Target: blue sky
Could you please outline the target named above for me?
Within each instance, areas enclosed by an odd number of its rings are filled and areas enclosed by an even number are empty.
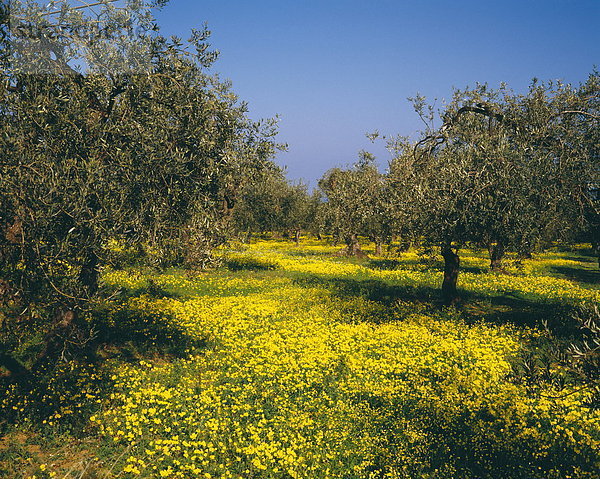
[[[439,103],[451,96],[452,88],[486,82],[495,88],[502,80],[517,91],[523,91],[534,77],[544,80],[559,79],[575,84],[584,81],[595,65],[600,68],[600,0],[522,0],[518,1],[428,0],[362,0],[172,0],[157,16],[163,32],[187,38],[188,32],[206,22],[212,32],[211,43],[221,54],[213,70],[233,82],[233,89],[249,106],[252,119],[281,115],[279,140],[289,144],[289,152],[278,154],[277,163],[287,166],[288,177],[308,181],[312,187],[327,169],[355,162],[359,149],[366,149],[376,154],[381,165],[386,166],[389,156],[382,145],[371,145],[364,134],[378,129],[383,134],[411,135],[422,128],[407,99],[418,92]]]

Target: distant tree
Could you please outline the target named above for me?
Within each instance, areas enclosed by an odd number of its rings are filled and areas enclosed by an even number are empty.
[[[417,222],[421,218],[422,212],[415,202],[415,196],[423,185],[417,173],[414,163],[414,144],[405,137],[399,136],[388,139],[387,147],[392,156],[386,178],[387,218],[392,237],[400,241],[400,250],[405,250],[412,244],[418,242],[421,238]]]
[[[39,326],[48,332],[48,345],[67,330],[79,335],[78,312],[82,304],[96,297],[100,266],[105,263],[105,245],[110,238],[148,246],[160,262],[188,262],[202,265],[208,260],[211,248],[225,241],[232,210],[243,183],[269,165],[274,149],[274,122],[252,123],[245,117],[245,105],[238,103],[228,86],[205,72],[216,57],[207,44],[208,31],[194,31],[188,42],[160,37],[150,12],[151,2],[127,2],[126,10],[107,0],[100,3],[101,14],[90,16],[85,9],[74,8],[67,2],[52,2],[47,6],[15,0],[10,4],[13,23],[9,34],[10,50],[3,58],[0,99],[0,273],[5,293],[9,290],[29,312],[54,311],[54,319]],[[0,356],[7,357],[10,344],[0,343]]]
[[[248,239],[253,233],[260,233],[281,231],[282,215],[282,194],[289,186],[282,170],[277,168],[262,171],[256,180],[245,184],[239,199],[234,208],[234,217],[236,230]]]
[[[290,183],[286,178],[283,171],[277,167],[265,171],[258,177],[257,181],[246,184],[239,201],[234,210],[235,223],[238,231],[248,238],[254,232],[258,233],[275,232],[291,238],[298,244],[302,230],[307,230],[311,227],[315,213],[312,201],[308,194],[306,185],[299,183]]]
[[[326,224],[331,233],[346,244],[344,253],[350,256],[363,256],[358,239],[358,235],[368,235],[376,239],[380,245],[387,233],[384,225],[377,221],[387,221],[382,212],[383,191],[384,185],[383,176],[379,173],[374,163],[374,157],[368,153],[362,151],[358,162],[347,170],[335,168],[327,172],[319,182],[319,187],[325,196],[324,211]]]
[[[315,188],[309,198],[308,224],[307,227],[308,232],[315,236],[320,240],[325,231],[325,207],[323,199],[323,194],[321,190],[317,188]]]
[[[310,229],[311,225],[314,220],[314,204],[309,194],[305,184],[299,182],[290,184],[282,191],[281,202],[281,210],[282,216],[280,222],[280,227],[287,231],[296,244],[299,244],[301,233]]]
[[[555,149],[559,152],[558,156],[563,164],[567,164],[563,175],[565,183],[573,192],[567,205],[579,221],[575,225],[582,227],[584,233],[595,249],[600,267],[600,72],[594,70],[589,76],[586,82],[575,91],[567,91],[560,100],[563,104],[561,114],[554,117],[551,123],[553,136],[557,138]],[[570,161],[563,161],[566,156]]]

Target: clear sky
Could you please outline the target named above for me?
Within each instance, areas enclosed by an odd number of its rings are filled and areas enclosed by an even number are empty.
[[[289,152],[278,154],[277,163],[287,166],[289,179],[303,179],[313,186],[327,169],[354,163],[361,148],[376,154],[381,165],[386,165],[389,156],[382,145],[373,146],[364,134],[378,129],[382,134],[412,135],[422,127],[406,98],[418,92],[439,103],[451,96],[452,89],[485,82],[496,88],[502,80],[517,91],[524,91],[534,76],[542,80],[559,79],[575,84],[584,81],[595,65],[600,69],[600,0],[411,0],[172,0],[156,17],[164,34],[174,34],[186,38],[191,28],[200,28],[205,21],[212,32],[211,43],[221,54],[212,70],[233,82],[233,90],[249,105],[251,117],[255,119],[281,115],[279,140],[289,144]]]

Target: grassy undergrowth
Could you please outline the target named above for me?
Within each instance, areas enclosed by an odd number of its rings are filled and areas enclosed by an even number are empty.
[[[442,309],[437,301],[441,276],[438,259],[409,252],[394,256],[357,261],[334,257],[336,248],[308,239],[298,247],[283,241],[261,241],[224,250],[224,268],[191,275],[176,270],[163,273],[129,270],[104,271],[104,286],[121,292],[96,310],[90,321],[107,340],[91,363],[68,362],[47,374],[46,381],[27,391],[9,385],[0,403],[4,436],[0,442],[0,477],[336,478],[594,478],[600,465],[600,413],[593,392],[569,366],[564,352],[579,330],[569,314],[580,302],[600,303],[599,277],[585,249],[557,250],[508,267],[509,274],[490,273],[485,255],[466,251],[459,283],[465,300],[458,309]]]

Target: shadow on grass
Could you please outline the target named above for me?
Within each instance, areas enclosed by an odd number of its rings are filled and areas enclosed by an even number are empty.
[[[331,256],[332,253],[328,251],[324,251],[296,250],[286,250],[284,254],[295,257],[309,257],[313,258],[326,257]]]
[[[596,254],[592,251],[588,252],[581,252],[579,256],[561,256],[558,258],[570,261],[574,261],[578,262],[585,263],[597,264],[597,258]]]
[[[559,274],[571,280],[584,283],[596,284],[600,284],[600,270],[592,270],[562,266],[553,266],[551,269],[552,272]]]
[[[179,358],[185,357],[191,348],[196,349],[205,347],[205,341],[194,339],[188,335],[184,328],[180,327],[163,313],[159,314],[149,311],[144,311],[137,309],[129,309],[124,305],[120,307],[103,309],[96,312],[93,324],[96,331],[97,356],[100,360],[117,357],[121,360],[128,360],[135,361],[146,357]]]
[[[344,298],[353,297],[362,297],[368,300],[377,302],[387,306],[390,306],[399,300],[435,302],[439,298],[439,293],[437,289],[427,287],[392,285],[380,280],[374,279],[357,279],[341,278],[313,275],[306,275],[296,278],[295,282],[300,285],[324,287],[334,293],[334,295]]]
[[[418,262],[409,262],[403,261],[396,259],[389,259],[370,259],[367,265],[368,268],[380,270],[395,270],[401,268],[405,268],[408,266],[416,266]]]
[[[106,397],[112,388],[112,368],[119,364],[137,362],[143,359],[147,360],[170,361],[187,356],[191,350],[198,351],[206,347],[206,341],[193,338],[165,314],[128,308],[125,300],[108,302],[96,308],[85,323],[87,331],[82,331],[84,340],[79,345],[74,342],[77,336],[64,338],[64,347],[60,357],[48,356],[34,365],[26,376],[16,377],[0,377],[0,435],[12,424],[17,424],[24,419],[37,428],[42,428],[60,423],[59,428],[72,434],[84,434],[89,417],[98,410],[98,404],[94,399]]]
[[[170,321],[166,314],[127,308],[127,299],[145,296],[156,299],[163,299],[180,298],[180,294],[167,290],[149,278],[145,287],[132,289],[121,288],[116,298],[101,305],[92,313],[91,326],[94,330],[95,338],[92,345],[94,349],[94,361],[100,361],[117,357],[122,360],[129,361],[138,360],[147,356],[161,356],[173,358],[184,357],[189,348],[205,345],[191,339],[184,329],[176,326],[174,321]]]
[[[133,288],[121,287],[117,290],[119,298],[130,298],[143,296],[147,296],[158,299],[169,298],[179,298],[181,295],[172,291],[167,290],[153,280],[147,278],[145,286],[138,288]],[[107,296],[114,291],[114,288],[108,288]]]
[[[488,323],[499,325],[509,324],[519,327],[550,329],[556,337],[569,338],[577,335],[579,331],[578,325],[571,318],[576,306],[570,303],[535,301],[514,296],[484,296],[472,294],[466,295],[460,310],[467,321],[484,321]]]
[[[365,266],[372,269],[381,270],[414,269],[418,269],[420,270],[425,266],[427,270],[433,270],[438,271],[443,268],[443,263],[441,260],[427,261],[427,262],[399,260],[400,259],[371,259]],[[489,268],[483,268],[475,266],[461,265],[461,272],[467,272],[477,274],[489,272]]]
[[[277,264],[266,259],[260,258],[245,257],[243,258],[230,258],[225,261],[225,265],[229,270],[234,271],[266,271],[273,270],[277,269]]]
[[[421,312],[437,316],[444,311],[440,289],[422,286],[392,285],[380,280],[372,279],[360,279],[338,278],[314,275],[307,275],[294,279],[300,285],[323,287],[331,291],[334,296],[341,298],[362,298],[377,303],[383,307],[375,314],[367,312],[362,320],[376,323],[398,320],[399,305],[407,312]],[[538,328],[548,326],[557,336],[570,337],[576,334],[578,328],[574,321],[565,321],[571,314],[575,306],[566,303],[537,301],[516,296],[493,296],[461,291],[461,301],[456,307],[462,317],[468,322],[474,323],[482,321],[496,325],[509,324],[519,327]],[[414,311],[406,303],[415,305]]]

